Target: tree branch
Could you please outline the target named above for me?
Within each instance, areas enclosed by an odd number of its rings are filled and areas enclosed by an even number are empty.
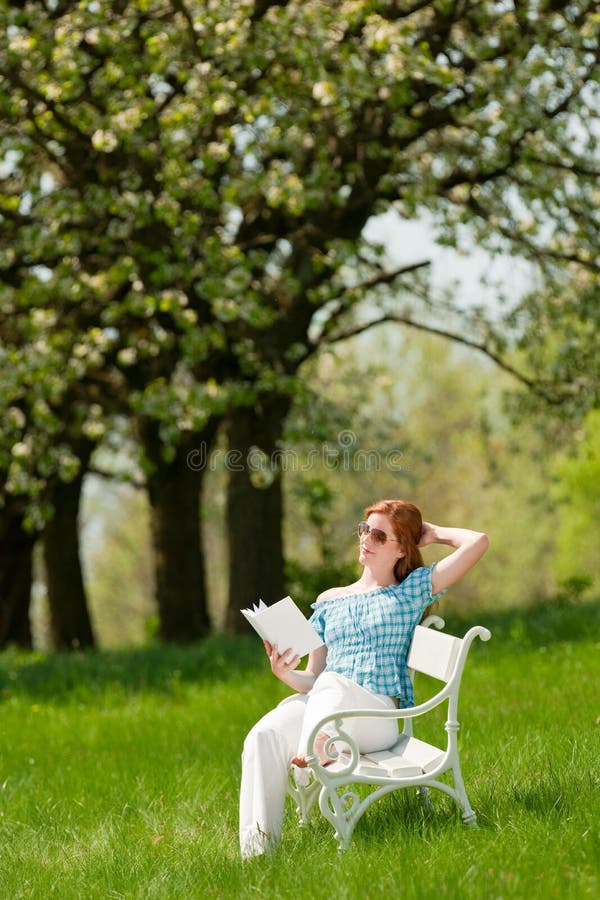
[[[180,13],[186,22],[186,28],[193,47],[196,50],[197,42],[197,37],[192,16],[185,3],[183,0],[171,0],[171,5],[175,11]]]
[[[600,263],[596,260],[584,257],[580,254],[554,250],[548,247],[538,246],[526,238],[525,235],[494,220],[493,226],[496,231],[513,243],[521,246],[533,257],[539,262],[540,258],[551,259],[560,262],[575,263],[595,273],[600,273]],[[492,216],[472,194],[467,202],[467,206],[485,222],[490,223]]]
[[[517,369],[496,352],[484,341],[477,341],[451,331],[416,321],[410,317],[394,314],[385,314],[379,318],[353,327],[318,341],[319,346],[336,343],[356,336],[378,325],[389,323],[400,324],[438,336],[470,348],[482,353],[494,362],[498,367],[512,376],[551,405],[556,406],[561,404],[562,398],[548,392],[540,381],[533,380]]]
[[[531,162],[539,165],[545,168],[563,171],[585,178],[600,179],[600,169],[595,169],[582,164],[577,161],[551,160],[534,153],[527,152],[523,158]]]
[[[342,315],[348,311],[348,305],[343,302],[345,297],[351,292],[363,293],[381,285],[391,284],[401,276],[431,265],[430,260],[423,260],[418,262],[409,264],[391,271],[383,271],[366,280],[355,285],[348,285],[336,297],[332,297],[329,303],[336,304],[322,325],[319,336],[312,340],[306,356],[310,355],[321,345],[328,342],[325,331]],[[320,312],[324,311],[324,307],[320,307]]]
[[[288,0],[255,0],[254,9],[250,17],[251,24],[261,20],[272,7],[284,7],[288,5]]]
[[[148,487],[146,481],[124,472],[113,472],[101,469],[92,465],[87,471],[87,475],[93,475],[100,478],[112,481],[117,481],[123,484],[128,484],[138,490],[144,490]]]
[[[349,286],[347,290],[368,290],[382,284],[389,284],[396,280],[399,276],[413,272],[431,265],[431,260],[422,260],[417,262],[401,266],[401,267],[394,270],[381,272],[369,279],[354,286]]]

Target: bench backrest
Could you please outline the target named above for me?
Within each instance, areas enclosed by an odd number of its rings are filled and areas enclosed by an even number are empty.
[[[446,682],[450,679],[455,666],[456,660],[462,643],[461,639],[447,634],[441,633],[433,628],[418,625],[415,630],[408,656],[408,667],[414,670]]]

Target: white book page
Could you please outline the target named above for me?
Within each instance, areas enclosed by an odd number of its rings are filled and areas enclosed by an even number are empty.
[[[288,596],[268,607],[261,600],[262,607],[241,611],[262,638],[272,644],[276,644],[280,652],[291,650],[292,656],[297,655],[301,657],[321,646],[323,642],[307,619],[293,601],[291,597]]]

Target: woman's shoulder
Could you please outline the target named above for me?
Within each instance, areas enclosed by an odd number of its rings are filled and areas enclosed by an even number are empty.
[[[319,594],[315,602],[319,603],[323,601],[333,600],[343,596],[347,596],[355,592],[355,585],[350,585],[346,586],[340,586],[327,589]]]
[[[325,590],[318,595],[315,602],[318,603],[325,601],[331,600],[343,595],[344,589],[343,587],[334,587]]]

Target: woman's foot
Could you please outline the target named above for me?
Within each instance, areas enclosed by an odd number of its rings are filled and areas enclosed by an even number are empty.
[[[326,742],[330,736],[324,732],[318,732],[315,739],[314,745],[314,749],[320,765],[325,766],[329,765],[335,761],[334,758],[327,755],[324,748]],[[299,768],[306,768],[308,764],[306,756],[300,753],[292,758],[291,763]]]

